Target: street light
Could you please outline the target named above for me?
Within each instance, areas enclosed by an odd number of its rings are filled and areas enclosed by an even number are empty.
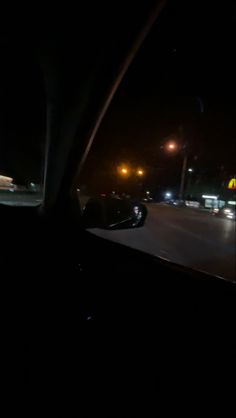
[[[129,167],[126,166],[126,165],[123,165],[119,166],[117,170],[119,175],[123,177],[127,177],[130,173]]]
[[[175,151],[177,148],[177,144],[174,142],[173,141],[169,142],[166,146],[167,150],[171,152]]]
[[[188,172],[193,172],[193,169],[192,168],[188,168]]]
[[[138,169],[137,172],[138,177],[139,176],[143,176],[144,175],[144,171],[142,169]]]

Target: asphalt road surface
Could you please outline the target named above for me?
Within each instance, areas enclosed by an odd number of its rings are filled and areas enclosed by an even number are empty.
[[[96,229],[90,231],[100,236],[163,258],[179,264],[187,266],[232,280],[236,282],[236,223],[230,220],[214,217],[209,213],[204,211],[186,208],[179,208],[158,204],[150,204],[148,207],[148,216],[144,227],[135,229],[113,231]]]

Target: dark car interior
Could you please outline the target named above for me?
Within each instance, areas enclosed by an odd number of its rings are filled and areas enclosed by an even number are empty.
[[[30,19],[11,21],[1,26],[1,39],[6,47],[14,45],[15,50],[22,51],[18,60],[33,57],[38,62],[44,84],[46,125],[44,185],[43,203],[38,206],[0,205],[1,229],[1,258],[4,336],[2,340],[7,383],[16,382],[25,414],[35,415],[48,413],[53,416],[103,416],[116,417],[156,416],[164,408],[166,416],[174,406],[175,411],[202,404],[206,401],[217,404],[224,392],[235,397],[235,283],[185,268],[95,236],[83,229],[80,204],[76,191],[76,183],[82,166],[103,116],[125,72],[166,2],[160,1],[130,4],[114,3],[106,5],[88,3],[78,8],[59,6],[53,11],[45,10]]]

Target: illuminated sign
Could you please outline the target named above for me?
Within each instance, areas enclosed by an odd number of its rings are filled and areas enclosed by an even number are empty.
[[[232,178],[229,182],[228,185],[228,189],[236,190],[236,178]]]
[[[206,199],[210,199],[217,200],[217,196],[211,195],[202,195],[202,198]]]

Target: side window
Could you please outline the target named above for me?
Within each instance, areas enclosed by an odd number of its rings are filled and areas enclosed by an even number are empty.
[[[96,223],[96,210],[91,211],[94,220],[88,226],[95,234],[179,264],[236,281],[235,249],[236,245],[235,219],[236,199],[236,137],[235,74],[234,45],[236,22],[236,9],[233,0],[220,8],[216,5],[208,9],[198,2],[172,1],[162,13],[127,73],[100,127],[80,178],[80,199],[89,220],[89,214],[85,203],[93,198],[105,216]]]
[[[0,156],[0,203],[14,205],[30,205],[39,204],[42,199],[42,189],[44,165],[46,130],[46,105],[44,87],[42,73],[36,59],[21,41],[18,45],[18,40],[6,36],[0,39],[1,62],[0,75],[0,145],[1,149]]]

